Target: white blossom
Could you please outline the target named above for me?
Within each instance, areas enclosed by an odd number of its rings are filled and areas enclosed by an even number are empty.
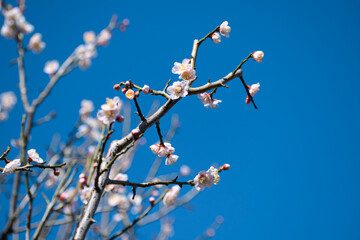
[[[214,43],[218,43],[221,42],[221,37],[219,33],[216,32],[212,34],[211,37],[211,38]]]
[[[179,156],[171,154],[167,156],[165,163],[165,165],[173,165],[178,160]]]
[[[115,121],[117,116],[120,114],[121,109],[122,105],[122,101],[117,96],[112,99],[107,98],[106,103],[101,106],[101,110],[99,110],[97,114],[97,118],[104,124],[109,124]]]
[[[203,191],[205,187],[206,187],[210,188],[214,182],[214,184],[217,184],[221,178],[219,177],[217,169],[212,166],[207,170],[209,171],[204,171],[204,170],[198,173],[194,180],[195,186],[195,188],[199,191]]]
[[[106,29],[105,29],[101,31],[98,37],[97,41],[97,45],[102,46],[104,46],[108,44],[110,39],[112,35],[110,31]]]
[[[256,52],[252,53],[252,58],[253,56],[254,61],[259,62],[259,63],[262,62],[262,57],[263,59],[264,53],[261,51],[254,51]]]
[[[188,95],[188,91],[189,87],[188,82],[184,81],[180,82],[181,81],[175,81],[172,86],[168,87],[167,91],[170,95],[170,98],[173,100],[175,100],[181,97],[184,97]]]
[[[28,49],[32,50],[35,53],[40,53],[45,47],[46,46],[45,42],[42,41],[42,34],[38,33],[36,33],[31,37],[28,45]]]
[[[150,87],[148,85],[144,85],[142,89],[142,91],[146,94],[150,93]]]
[[[82,117],[85,117],[89,116],[90,113],[94,110],[94,106],[92,101],[91,100],[87,100],[85,99],[81,101],[81,110],[80,108],[79,112]]]
[[[43,159],[39,157],[39,155],[36,151],[35,149],[31,149],[27,151],[28,156],[30,160],[41,164],[42,163],[45,161]]]
[[[50,76],[55,74],[59,67],[59,62],[56,60],[51,60],[53,61],[48,61],[45,63],[44,72],[50,75]]]
[[[84,42],[87,43],[91,43],[95,40],[96,36],[94,32],[95,31],[86,31],[88,32],[84,32],[83,37]]]
[[[229,37],[229,34],[231,30],[230,26],[228,26],[228,21],[224,21],[220,26],[220,33],[224,36]]]
[[[9,91],[7,92],[5,92],[0,95],[0,99],[1,107],[6,110],[11,110],[16,103],[17,102],[17,98],[13,91]]]
[[[166,193],[163,199],[163,203],[168,207],[173,206],[179,194],[180,188],[178,185],[175,185]]]
[[[91,195],[91,188],[87,187],[84,187],[84,188],[80,190],[80,200],[86,205],[90,199]]]
[[[204,104],[204,107],[209,107],[210,105],[210,108],[215,109],[217,107],[218,103],[222,102],[221,100],[213,99],[211,98],[213,97],[209,95],[211,94],[205,93],[201,93],[203,94],[198,94],[198,96],[203,104]]]
[[[260,84],[258,83],[254,84],[252,84],[249,89],[249,92],[251,96],[254,96],[259,90]]]
[[[20,164],[20,159],[13,159],[15,160],[11,161],[5,165],[4,170],[3,168],[3,173],[7,175],[11,174],[15,172],[16,168],[20,167],[21,163]]]
[[[192,69],[189,59],[185,59],[180,63],[176,62],[175,61],[174,66],[172,69],[172,73],[176,74],[180,74],[179,79],[188,80],[194,80],[196,77],[195,73],[196,73],[194,69]]]

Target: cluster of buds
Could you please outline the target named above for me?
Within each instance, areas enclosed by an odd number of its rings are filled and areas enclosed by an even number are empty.
[[[121,89],[122,93],[125,94],[126,98],[130,100],[134,100],[132,99],[137,98],[140,96],[140,91],[136,91],[136,92],[132,89],[132,85],[131,81],[126,81],[126,86]],[[120,85],[116,85],[115,87],[114,85],[114,89],[116,89],[120,88]]]
[[[166,160],[165,164],[168,165],[173,165],[178,160],[179,156],[172,154],[175,152],[175,148],[170,145],[172,144],[168,143],[163,143],[165,144],[158,143],[160,144],[154,144],[150,146],[150,149],[156,154],[160,157],[167,157]]]
[[[87,176],[83,173],[82,172],[79,176],[79,182],[81,189],[82,189],[87,186]]]
[[[125,32],[127,28],[127,26],[128,26],[130,22],[129,19],[123,19],[123,20],[120,24],[120,31]]]
[[[8,112],[13,108],[17,101],[17,98],[15,94],[11,91],[7,92],[5,92],[1,94],[0,95],[0,121],[4,121],[7,120],[8,116]]]
[[[219,34],[218,32],[214,32],[211,36],[212,41],[216,43],[217,43],[221,42],[221,38],[220,34],[228,38],[229,36],[230,30],[231,32],[231,28],[232,27],[228,26],[228,22],[226,21],[224,21],[220,26],[218,30],[221,33]]]
[[[22,12],[19,7],[15,7],[8,9],[4,9],[2,12],[5,18],[4,24],[1,28],[1,35],[5,37],[6,38],[16,38],[19,33],[29,34],[29,33],[33,32],[34,28],[34,26],[27,22]]]

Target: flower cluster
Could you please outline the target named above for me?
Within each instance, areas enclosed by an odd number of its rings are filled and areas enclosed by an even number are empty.
[[[84,70],[88,68],[91,64],[91,59],[97,56],[97,52],[95,46],[92,44],[88,44],[84,45],[82,44],[77,47],[75,51],[76,56],[78,59],[78,64],[80,68],[80,69]],[[89,39],[85,39],[85,41],[89,41]],[[89,36],[88,38],[90,38]]]
[[[2,173],[3,173],[7,175],[11,174],[15,172],[16,168],[20,167],[21,163],[20,164],[20,159],[15,159],[12,161],[7,162],[7,163],[4,168]]]
[[[165,164],[168,165],[172,165],[176,162],[177,162],[179,156],[172,154],[175,152],[175,148],[170,145],[172,144],[168,143],[164,143],[164,145],[163,146],[160,142],[159,144],[154,144],[150,146],[150,149],[156,154],[160,157],[164,157],[167,156],[167,158]]]
[[[5,18],[4,24],[1,28],[1,35],[7,38],[16,38],[18,33],[21,33],[28,34],[34,31],[34,26],[27,22],[22,12],[19,7],[14,7],[10,9],[4,9],[3,12],[2,12]]]
[[[222,102],[221,100],[213,99],[211,95],[207,93],[201,93],[203,94],[198,94],[198,96],[203,104],[204,104],[204,107],[209,107],[210,105],[210,108],[215,109],[220,102]]]
[[[220,34],[224,36],[229,37],[229,34],[231,30],[230,26],[228,26],[228,22],[226,21],[225,21],[220,25],[219,29],[220,35],[218,32],[214,32],[211,36],[212,41],[216,43],[217,43],[221,42],[221,38]]]
[[[203,191],[205,188],[206,187],[210,188],[214,182],[215,185],[219,182],[220,178],[219,173],[218,175],[218,170],[212,166],[206,171],[204,171],[204,170],[198,173],[194,180],[195,188],[199,191]]]
[[[179,194],[180,188],[178,185],[175,185],[166,193],[163,199],[163,202],[165,206],[169,207],[173,205],[174,205],[175,202]]]
[[[191,67],[190,61],[189,59],[185,59],[180,63],[176,62],[175,61],[174,66],[172,69],[172,73],[177,74],[179,74],[179,79],[182,79],[186,81],[194,80],[196,78],[195,74],[195,70]]]
[[[8,117],[8,112],[13,108],[17,101],[17,97],[16,96],[12,91],[8,91],[1,94],[0,95],[0,121],[5,121]]]
[[[109,124],[115,121],[117,117],[120,113],[122,105],[122,101],[118,98],[120,97],[115,97],[112,99],[107,98],[106,103],[101,106],[101,110],[99,110],[97,114],[97,118],[104,124]]]

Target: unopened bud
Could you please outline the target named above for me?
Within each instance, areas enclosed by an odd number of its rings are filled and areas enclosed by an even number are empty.
[[[79,176],[79,179],[84,178],[86,178],[86,175],[83,173],[82,172]]]
[[[124,116],[120,115],[119,115],[116,117],[116,121],[120,123],[124,121]]]
[[[150,93],[150,87],[148,85],[144,85],[142,89],[142,91],[146,94]]]
[[[126,86],[128,86],[128,88],[131,84],[131,82],[130,81],[126,81]]]
[[[230,168],[230,164],[223,164],[221,168],[224,170],[229,170]]]
[[[155,198],[154,197],[150,197],[149,200],[150,204],[153,205],[155,201]]]
[[[153,190],[151,193],[151,194],[153,197],[157,197],[159,195],[159,191],[157,190]]]
[[[250,104],[251,102],[250,98],[247,96],[246,101],[245,99],[246,104]]]
[[[54,174],[55,176],[59,176],[60,175],[60,171],[56,169],[54,172]]]
[[[135,92],[135,97],[138,98],[140,96],[140,92],[138,91]]]
[[[93,165],[93,168],[95,168],[99,165],[98,164],[96,161]]]
[[[79,181],[80,184],[85,184],[86,183],[86,179],[84,178],[80,178]]]
[[[123,87],[121,90],[124,95],[127,91],[129,89],[127,87]]]
[[[140,133],[141,132],[137,129],[133,129],[131,132],[131,133],[135,140],[136,139],[139,137]]]
[[[113,87],[113,89],[117,91],[120,90],[120,84],[115,84]]]

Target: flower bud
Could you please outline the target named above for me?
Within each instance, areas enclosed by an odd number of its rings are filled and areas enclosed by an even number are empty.
[[[229,170],[230,168],[230,164],[224,164],[220,167],[224,170]]]
[[[95,168],[99,165],[98,164],[96,161],[93,165],[93,168]]]
[[[123,95],[124,94],[127,92],[128,88],[127,87],[123,87],[121,91],[122,91]]]
[[[135,92],[135,97],[138,98],[140,96],[140,92],[138,91]]]
[[[115,84],[113,87],[113,89],[117,91],[120,90],[120,84]]]
[[[126,86],[128,86],[128,88],[131,84],[131,82],[130,81],[126,81]]]
[[[60,171],[56,169],[54,172],[54,174],[55,176],[59,176],[60,175]]]
[[[116,117],[116,121],[120,123],[124,121],[124,116],[120,115],[119,115]]]
[[[154,197],[150,197],[149,200],[150,204],[153,205],[155,201],[155,198]]]
[[[144,85],[142,91],[146,94],[150,93],[150,87],[148,85]]]
[[[133,129],[131,132],[131,133],[134,138],[135,139],[139,138],[140,132],[138,129]]]
[[[79,176],[79,179],[83,178],[87,178],[85,174],[83,173],[82,172]]]
[[[126,95],[126,99],[127,98],[130,100],[134,99],[135,95],[135,93],[132,89],[128,89],[126,92],[125,97]]]

